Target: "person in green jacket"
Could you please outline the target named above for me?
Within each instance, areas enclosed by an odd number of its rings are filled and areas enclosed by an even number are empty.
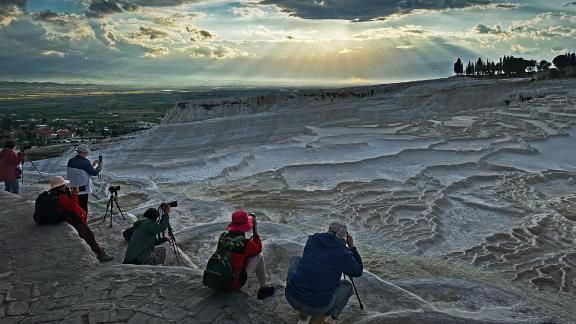
[[[157,220],[160,216],[159,212],[153,208],[149,208],[143,215],[145,219],[138,221],[133,224],[134,231],[129,241],[123,263],[125,264],[148,265],[156,265],[163,264],[166,256],[166,249],[162,247],[154,247],[169,240],[169,238],[158,236],[170,227],[168,214],[170,210],[170,206],[162,205],[163,215],[159,224]]]

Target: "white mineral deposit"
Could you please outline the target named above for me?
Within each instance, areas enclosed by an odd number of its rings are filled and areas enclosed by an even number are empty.
[[[20,318],[29,324],[51,320],[63,323],[127,322],[134,323],[296,323],[297,315],[284,298],[285,277],[290,257],[301,253],[307,236],[324,230],[335,219],[347,223],[365,263],[365,274],[355,282],[365,307],[362,311],[353,296],[340,319],[346,323],[576,323],[576,79],[530,80],[470,80],[452,79],[338,89],[280,91],[268,96],[187,102],[168,111],[160,125],[132,136],[94,148],[93,155],[104,154],[105,176],[95,180],[97,189],[91,201],[91,224],[101,244],[117,258],[111,264],[98,264],[73,230],[64,225],[48,231],[65,231],[68,236],[54,236],[31,246],[21,242],[16,224],[29,223],[33,197],[47,184],[29,168],[29,182],[19,199],[2,193],[1,225],[11,235],[1,237],[0,277],[10,278],[0,288],[0,323],[5,314],[35,314]],[[240,207],[258,214],[270,281],[278,289],[274,298],[257,301],[253,281],[240,292],[217,297],[201,283],[201,274],[232,211]],[[176,268],[173,251],[168,250],[168,265],[154,268],[120,265],[126,246],[120,233],[147,208],[177,199],[180,205],[172,211],[172,224],[184,264]],[[119,201],[127,220],[115,213],[112,228],[100,222],[107,202],[107,186],[121,185]],[[69,155],[36,163],[46,176],[62,175]],[[51,267],[62,267],[70,273],[66,278],[56,278]],[[37,228],[27,225],[32,234],[43,235]]]

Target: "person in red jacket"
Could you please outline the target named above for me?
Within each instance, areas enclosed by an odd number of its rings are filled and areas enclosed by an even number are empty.
[[[64,212],[66,221],[75,228],[79,235],[90,247],[92,251],[96,254],[97,258],[100,262],[105,262],[113,260],[113,257],[106,254],[96,241],[93,233],[86,223],[87,219],[86,211],[78,204],[78,191],[76,187],[72,192],[68,186],[69,182],[59,175],[51,179],[50,186],[51,186],[50,193],[58,195],[58,205]]]
[[[257,299],[263,299],[272,296],[275,292],[275,288],[267,285],[266,271],[264,259],[262,255],[262,244],[258,232],[256,219],[254,215],[249,215],[245,210],[237,210],[232,215],[232,220],[227,227],[228,232],[223,233],[220,237],[218,244],[219,249],[225,240],[231,239],[241,236],[245,237],[245,233],[252,229],[254,233],[250,239],[245,238],[243,241],[231,250],[231,261],[232,269],[235,275],[229,288],[230,291],[235,291],[241,289],[249,277],[255,273],[260,287],[257,294]]]
[[[20,151],[17,155],[14,151],[15,143],[13,140],[7,140],[3,148],[0,152],[0,181],[5,181],[5,190],[14,194],[19,194],[19,184],[18,180],[20,177],[20,173],[17,171],[19,164],[23,162],[24,158],[24,153]]]

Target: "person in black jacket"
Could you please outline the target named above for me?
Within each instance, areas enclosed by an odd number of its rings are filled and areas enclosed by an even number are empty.
[[[363,272],[362,260],[354,245],[353,237],[348,234],[346,224],[335,222],[329,225],[328,233],[316,233],[308,238],[302,257],[296,256],[291,259],[287,280],[285,296],[290,305],[299,312],[301,318],[310,315],[314,317],[320,316],[325,317],[324,321],[329,323],[338,319],[339,315],[354,292],[351,283],[346,280],[341,280],[342,274],[351,277],[360,277]]]

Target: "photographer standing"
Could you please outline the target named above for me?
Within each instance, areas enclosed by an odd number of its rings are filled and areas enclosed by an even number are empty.
[[[88,213],[88,198],[91,191],[91,177],[100,174],[103,164],[102,159],[96,160],[91,162],[86,158],[90,152],[89,146],[85,144],[81,144],[76,147],[77,155],[69,160],[67,164],[67,176],[70,182],[70,187],[76,187],[79,189],[78,202],[83,209]]]
[[[131,226],[134,230],[129,240],[123,263],[125,264],[148,265],[159,265],[164,263],[166,255],[166,249],[162,247],[154,247],[169,240],[169,238],[163,237],[157,237],[170,227],[169,218],[170,204],[162,204],[161,207],[163,214],[159,224],[157,220],[160,216],[159,211],[153,208],[149,208],[143,215],[145,219],[136,222]]]
[[[5,142],[4,148],[0,152],[0,181],[5,181],[5,190],[14,194],[18,194],[20,186],[18,180],[21,175],[21,169],[19,169],[19,164],[23,162],[24,158],[24,154],[22,151],[17,154],[14,151],[15,145],[15,141],[9,140]]]

